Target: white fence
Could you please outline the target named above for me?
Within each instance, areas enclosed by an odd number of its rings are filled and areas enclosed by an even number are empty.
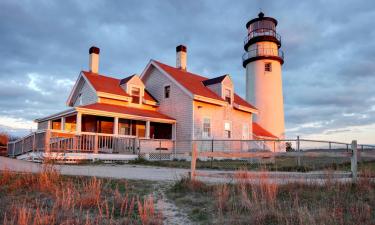
[[[138,139],[136,137],[116,135],[96,133],[88,133],[84,132],[77,134],[77,133],[49,130],[35,132],[18,140],[8,143],[8,155],[13,157],[30,152],[47,152],[70,153],[86,153],[133,154],[160,152],[172,154],[174,150],[174,141],[170,140]]]

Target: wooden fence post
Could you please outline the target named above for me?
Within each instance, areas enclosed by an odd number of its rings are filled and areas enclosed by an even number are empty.
[[[49,153],[50,151],[50,142],[51,134],[50,130],[46,130],[45,137],[45,153]]]
[[[357,168],[358,170],[357,165],[357,141],[355,140],[353,140],[351,144],[352,153],[351,162],[352,181],[355,183],[356,181],[357,183],[357,177],[358,173]]]
[[[33,142],[32,149],[34,153],[36,150],[36,134],[34,131],[33,136]]]
[[[300,138],[301,137],[297,136],[296,146],[298,154],[297,161],[297,165],[300,166],[301,166],[301,162],[300,149]]]
[[[196,175],[195,173],[196,167],[197,153],[198,155],[196,144],[197,143],[193,142],[192,149],[191,167],[190,177],[191,175],[191,180],[195,180],[195,175]]]

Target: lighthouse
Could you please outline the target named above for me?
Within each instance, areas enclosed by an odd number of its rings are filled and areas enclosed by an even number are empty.
[[[282,66],[284,62],[284,57],[283,53],[280,49],[281,45],[281,36],[276,32],[277,20],[271,17],[266,17],[261,11],[257,17],[249,21],[246,25],[247,31],[247,35],[244,42],[244,50],[246,51],[243,56],[243,66],[246,70],[246,100],[257,107],[259,113],[254,118],[255,122],[273,134],[281,139],[285,137],[284,118],[283,93],[282,88]]]

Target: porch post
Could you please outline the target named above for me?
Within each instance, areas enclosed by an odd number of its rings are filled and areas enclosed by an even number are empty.
[[[82,128],[82,114],[81,112],[77,112],[76,125],[76,131],[77,133],[81,133],[82,131],[81,126]]]
[[[65,117],[62,117],[61,120],[61,130],[64,131],[65,129]]]
[[[177,124],[175,123],[173,123],[172,126],[172,140],[176,140],[176,128]]]
[[[146,138],[149,139],[150,137],[150,121],[146,121]]]
[[[114,128],[113,133],[114,135],[118,135],[119,131],[118,127],[119,119],[118,117],[114,117]]]

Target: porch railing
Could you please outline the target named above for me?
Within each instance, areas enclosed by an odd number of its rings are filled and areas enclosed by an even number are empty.
[[[96,133],[90,133],[86,132],[76,133],[52,130],[46,130],[33,133],[15,141],[8,143],[8,155],[13,157],[30,152],[48,152],[71,153],[100,153],[123,154],[131,154],[152,153],[158,152],[171,154],[174,149],[174,141],[170,140],[140,139],[136,137],[132,136],[119,135]]]

